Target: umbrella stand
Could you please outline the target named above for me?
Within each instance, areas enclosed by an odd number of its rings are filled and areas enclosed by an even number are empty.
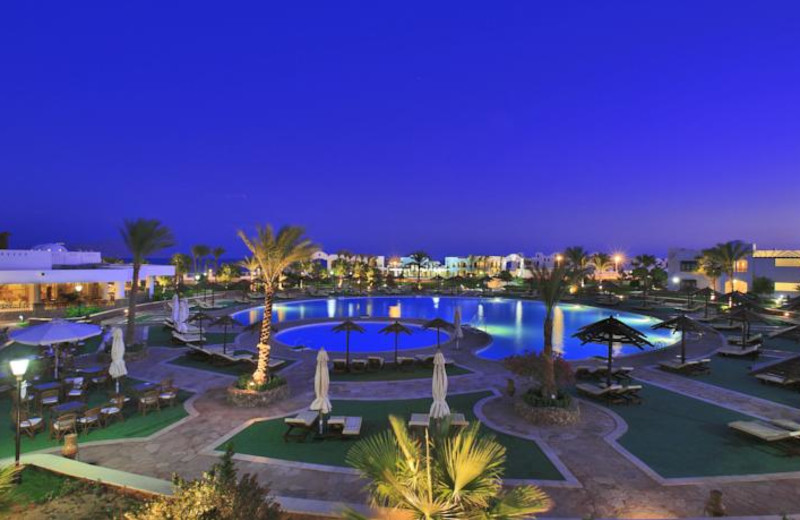
[[[226,349],[227,351],[227,323],[226,323],[223,328],[223,341],[224,339],[223,348],[223,354],[227,354]]]
[[[395,334],[394,350],[395,350],[394,354],[394,358],[395,370],[399,369],[398,360],[398,342],[399,334],[397,331]]]

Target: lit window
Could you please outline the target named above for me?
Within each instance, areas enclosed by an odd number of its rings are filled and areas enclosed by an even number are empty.
[[[775,282],[775,286],[774,290],[777,292],[798,292],[798,288],[800,285],[800,281],[796,282]]]
[[[775,258],[775,267],[800,267],[800,258]]]

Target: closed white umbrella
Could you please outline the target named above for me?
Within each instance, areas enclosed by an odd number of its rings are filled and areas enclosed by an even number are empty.
[[[115,381],[116,389],[116,393],[119,394],[119,378],[128,374],[124,359],[125,347],[122,330],[119,328],[114,328],[113,333],[113,337],[111,351],[111,363],[109,369],[109,374]]]
[[[456,342],[456,349],[460,349],[459,348],[460,339],[463,338],[463,331],[461,325],[461,308],[457,306],[454,313],[453,324],[453,335]]]
[[[434,364],[432,382],[432,392],[433,402],[429,414],[431,418],[440,419],[450,415],[450,410],[446,400],[448,386],[448,382],[445,365],[445,357],[439,349],[434,357]]]
[[[57,319],[41,324],[25,328],[11,333],[10,338],[14,341],[22,344],[39,346],[54,345],[54,373],[56,380],[58,377],[58,364],[59,358],[57,345],[61,343],[70,343],[80,341],[101,334],[102,328],[96,325],[80,323]]]
[[[177,293],[173,295],[171,307],[171,317],[173,325],[177,325],[180,317],[180,299]]]
[[[324,348],[320,348],[317,357],[316,369],[314,381],[315,395],[316,397],[309,407],[310,410],[320,411],[320,419],[319,423],[320,433],[323,431],[322,416],[328,413],[333,409],[328,395],[329,391],[329,375],[328,366],[329,358]]]
[[[176,325],[176,328],[179,332],[184,333],[188,331],[189,307],[188,300],[184,298],[180,300],[179,308],[178,321]]]

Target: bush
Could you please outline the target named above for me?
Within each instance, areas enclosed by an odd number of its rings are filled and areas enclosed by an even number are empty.
[[[176,476],[173,480],[175,487],[174,496],[163,496],[148,502],[139,511],[126,513],[125,518],[129,520],[219,520],[276,520],[284,517],[280,507],[270,495],[269,487],[259,485],[255,475],[246,474],[239,479],[232,459],[233,455],[232,445],[228,444],[223,458],[198,480],[186,481]]]
[[[90,315],[101,311],[102,309],[98,307],[94,306],[78,306],[74,307],[66,308],[65,315],[66,318],[75,318],[86,317]]]
[[[541,389],[537,387],[533,387],[524,393],[522,396],[523,401],[530,406],[535,407],[568,408],[572,405],[572,399],[571,395],[565,392],[559,391],[555,399],[543,397]]]
[[[276,375],[271,376],[267,382],[261,385],[256,385],[252,379],[252,374],[242,374],[238,379],[235,387],[242,390],[249,390],[261,392],[273,389],[284,385],[288,382],[283,378]]]
[[[542,352],[529,352],[527,353],[508,357],[503,360],[504,367],[513,373],[521,376],[530,378],[534,382],[541,382],[545,371],[545,365],[546,361]],[[557,354],[553,359],[555,380],[557,388],[562,388],[571,384],[574,380],[574,376],[569,363]]]

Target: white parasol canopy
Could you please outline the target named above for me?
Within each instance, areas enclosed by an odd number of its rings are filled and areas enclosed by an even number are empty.
[[[179,320],[180,306],[180,299],[177,293],[173,295],[171,306],[171,317],[173,324],[177,324]]]
[[[61,343],[68,343],[80,341],[100,334],[103,330],[99,326],[90,324],[78,323],[57,319],[38,325],[31,326],[11,333],[10,337],[13,341],[28,345],[51,345]]]
[[[316,370],[314,380],[314,385],[316,397],[308,409],[318,411],[322,414],[330,413],[332,406],[328,396],[329,388],[329,377],[328,366],[329,358],[324,348],[320,348],[317,357]]]
[[[456,341],[456,349],[460,348],[459,347],[459,341],[464,337],[463,331],[461,325],[461,308],[457,306],[454,312],[453,325],[453,337]]]
[[[190,315],[189,308],[188,299],[184,298],[180,300],[178,318],[178,320],[175,325],[177,330],[182,333],[188,332],[188,320]]]
[[[429,414],[431,418],[440,419],[450,415],[450,410],[446,400],[448,386],[448,382],[445,365],[445,357],[439,349],[434,357],[434,365],[432,381],[432,392],[433,402],[431,406]]]
[[[119,382],[118,378],[127,375],[127,369],[124,359],[125,347],[122,330],[119,328],[114,328],[113,333],[113,337],[111,351],[111,363],[109,369],[109,375],[115,379],[116,387],[116,392],[119,393]]]

